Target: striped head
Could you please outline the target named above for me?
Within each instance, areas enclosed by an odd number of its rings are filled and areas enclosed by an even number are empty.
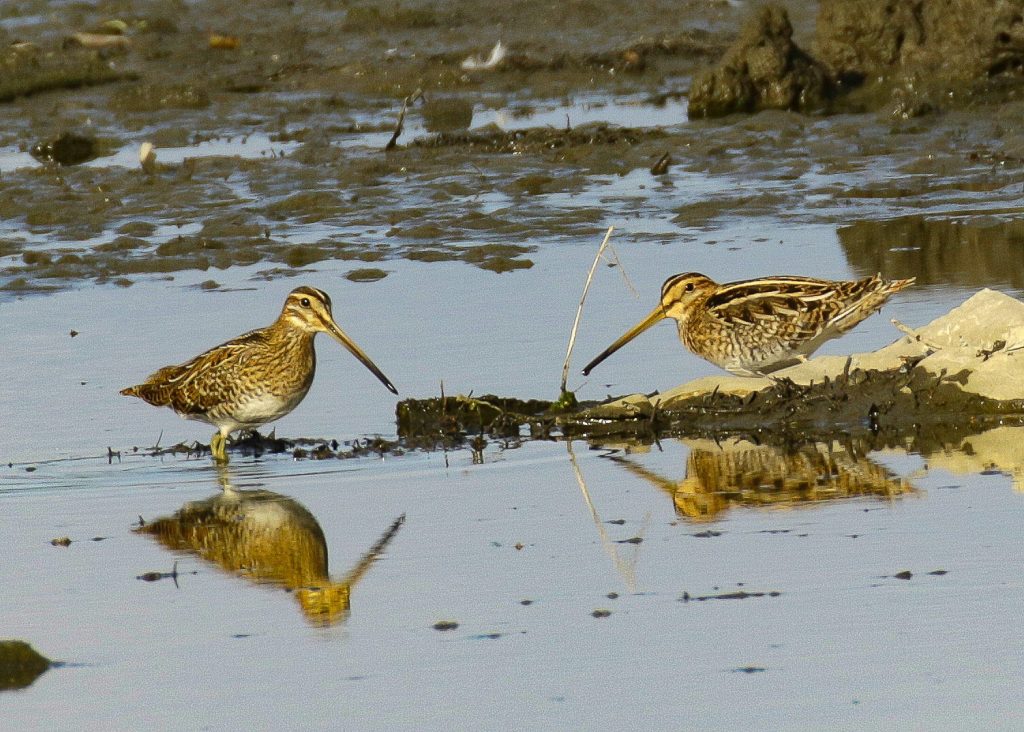
[[[332,327],[337,328],[332,312],[332,303],[330,297],[323,291],[313,287],[303,286],[295,289],[288,295],[282,309],[280,318],[296,329],[309,333],[323,332],[332,334]]]
[[[694,303],[707,297],[718,288],[718,284],[703,274],[690,272],[673,275],[664,282],[661,289],[660,308],[664,317],[674,318],[677,322],[683,323],[688,319]]]
[[[668,278],[662,286],[659,304],[641,321],[628,331],[588,364],[583,370],[583,375],[588,375],[593,368],[629,342],[665,318],[672,318],[682,324],[688,319],[694,303],[710,295],[717,288],[717,284],[709,278],[699,273],[682,273]]]
[[[393,393],[398,394],[397,390],[391,382],[353,340],[338,326],[333,316],[331,299],[326,293],[319,289],[307,286],[302,286],[293,290],[287,297],[277,322],[300,331],[313,334],[320,332],[326,333],[339,342],[369,370]]]

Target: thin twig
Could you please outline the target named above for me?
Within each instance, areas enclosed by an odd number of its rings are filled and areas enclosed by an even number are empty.
[[[567,388],[567,382],[571,356],[577,334],[583,307],[589,288],[598,264],[614,230],[614,226],[609,226],[607,231],[590,268],[576,314],[570,336],[566,356],[563,365],[561,384],[561,393],[565,393]]]
[[[609,244],[608,249],[612,256],[612,264],[617,267],[627,287],[635,299],[639,298],[639,293],[629,278],[625,268],[622,264],[614,247]]]
[[[404,122],[408,107],[411,103],[422,97],[422,89],[417,89],[414,93],[405,97],[397,122],[395,129],[392,136],[384,149],[388,151],[392,149],[396,146],[397,141],[403,130]]]

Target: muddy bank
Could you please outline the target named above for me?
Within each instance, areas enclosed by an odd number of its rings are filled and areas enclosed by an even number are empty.
[[[612,401],[584,413],[593,418],[605,418],[612,423],[623,419],[714,424],[721,428],[745,430],[785,426],[811,430],[846,424],[857,430],[916,430],[927,424],[939,429],[1002,417],[1015,419],[1024,414],[1024,391],[1021,387],[1021,351],[1024,347],[1024,302],[991,290],[982,290],[942,317],[915,330],[900,326],[908,335],[875,352],[850,356],[821,356],[763,378],[707,376],[661,394],[647,395],[637,394]]]
[[[769,5],[757,11],[744,25],[739,36],[716,67],[705,71],[695,77],[690,92],[689,115],[694,118],[723,116],[738,112],[754,112],[766,109],[792,110],[808,113],[823,110],[833,94],[832,81],[823,65],[801,49],[792,40],[793,30],[787,14],[780,6]]]
[[[820,4],[814,40],[807,52],[792,40],[793,32],[785,7],[773,4],[758,10],[745,22],[739,36],[717,64],[696,76],[691,90],[690,117],[716,117],[738,112],[780,109],[805,112],[881,110],[896,118],[909,118],[946,108],[981,102],[995,103],[1019,97],[1024,77],[1024,23],[1020,4],[1009,0],[969,0],[962,2],[903,0],[887,3],[866,1],[828,0]]]
[[[560,405],[539,401],[528,402],[492,397],[446,397],[428,400],[406,400],[398,406],[399,435],[408,436],[476,434],[502,437],[515,436],[519,427],[528,427],[531,437],[628,435],[654,437],[660,434],[684,436],[755,435],[757,440],[830,438],[838,434],[869,434],[897,440],[910,435],[941,443],[1000,424],[1018,424],[1024,417],[1024,393],[1019,376],[1021,352],[1024,347],[1024,302],[984,289],[944,316],[873,353],[850,356],[822,356],[761,379],[725,375],[707,376],[663,393],[629,395],[597,405]]]

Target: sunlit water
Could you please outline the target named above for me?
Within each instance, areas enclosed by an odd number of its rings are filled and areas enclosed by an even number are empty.
[[[633,724],[641,709],[648,728],[878,729],[909,718],[926,728],[983,724],[1007,728],[1014,706],[1004,686],[1022,670],[1015,622],[1024,593],[1020,578],[1018,536],[1024,501],[1003,473],[955,475],[909,456],[886,455],[894,480],[909,484],[904,495],[731,506],[708,521],[678,513],[670,491],[626,468],[620,455],[573,445],[578,474],[564,443],[531,443],[511,451],[492,443],[478,466],[468,451],[325,463],[235,458],[228,471],[235,489],[277,492],[306,508],[323,530],[332,577],[343,577],[399,515],[407,517],[383,554],[350,589],[348,614],[328,626],[309,621],[293,594],[276,585],[255,583],[187,552],[172,553],[131,528],[221,493],[221,483],[208,462],[133,456],[108,467],[105,459],[6,473],[7,560],[0,571],[6,634],[31,640],[43,653],[71,665],[48,672],[29,690],[4,696],[4,719],[12,729],[60,726],[71,708],[80,727],[268,728],[282,720],[303,728],[417,729],[445,727],[506,730],[530,719],[530,728],[606,728]],[[623,458],[672,483],[685,479],[691,447],[668,439],[660,449]],[[148,582],[136,578],[147,572],[171,572],[176,562],[177,577]],[[68,548],[48,544],[59,535],[73,538]],[[437,631],[434,624],[450,621],[458,627]],[[748,592],[746,599],[713,596]]]

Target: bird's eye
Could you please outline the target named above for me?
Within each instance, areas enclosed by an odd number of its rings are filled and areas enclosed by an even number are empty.
[[[694,284],[692,283],[687,283],[685,289],[688,293],[694,290]]]
[[[302,298],[300,302],[300,304],[304,307],[310,307],[310,302],[309,298]]]

